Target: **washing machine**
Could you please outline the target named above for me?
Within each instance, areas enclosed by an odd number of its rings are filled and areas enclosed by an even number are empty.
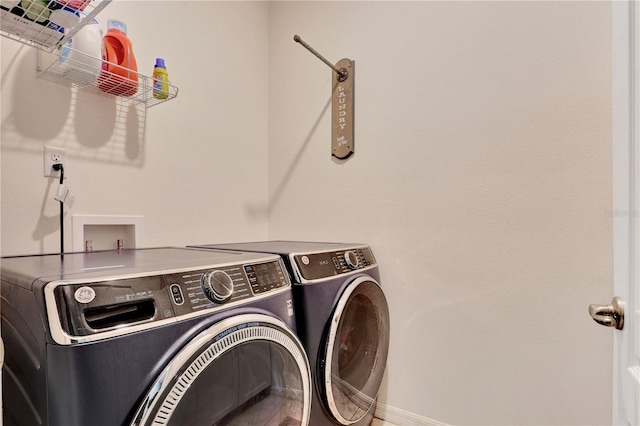
[[[294,303],[296,310],[297,330],[311,364],[314,387],[311,420],[311,425],[366,425],[372,422],[377,402],[377,396],[386,366],[389,344],[389,311],[385,296],[380,286],[380,276],[377,263],[370,247],[364,244],[325,243],[292,241],[264,241],[246,243],[201,245],[196,247],[204,248],[276,253],[283,259],[293,282]]]
[[[2,257],[1,262],[1,332],[5,347],[5,361],[2,377],[4,426],[25,425],[95,426],[134,425],[272,425],[277,426],[308,425],[312,391],[310,367],[304,349],[296,335],[291,283],[281,258],[276,255],[177,248],[146,249],[30,256]]]

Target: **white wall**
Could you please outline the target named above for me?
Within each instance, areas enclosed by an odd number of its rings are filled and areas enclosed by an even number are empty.
[[[380,396],[382,414],[397,419],[419,417],[454,424],[607,424],[611,422],[612,333],[589,320],[587,304],[612,298],[611,209],[611,44],[610,5],[606,2],[278,2],[271,5],[269,123],[269,238],[370,242],[378,259],[391,310],[392,332],[388,373]],[[296,33],[333,62],[345,57],[356,60],[356,155],[343,165],[330,161],[330,70],[291,38]]]
[[[34,78],[35,53],[33,49],[2,37],[2,54],[2,255],[59,251],[58,203],[52,199],[58,184],[56,179],[43,177],[43,145],[67,148],[69,155],[67,186],[76,194],[75,204],[66,213],[66,250],[71,250],[71,214],[144,215],[145,246],[204,243],[221,239],[263,238],[267,237],[267,128],[268,4],[263,2],[161,2],[115,1],[99,15],[104,27],[108,18],[117,18],[126,22],[141,73],[151,75],[156,56],[166,59],[170,80],[180,89],[176,99],[141,112],[135,109],[121,109],[114,100],[81,93],[78,97],[70,88]]]
[[[171,80],[181,89],[177,99],[149,110],[140,135],[140,115],[115,116],[116,104],[90,96],[73,96],[69,89],[33,78],[33,50],[2,39],[1,254],[58,251],[57,204],[52,199],[55,180],[41,177],[43,145],[66,147],[70,156],[68,185],[77,195],[71,214],[143,214],[146,246],[284,238],[370,242],[378,258],[391,309],[392,337],[388,373],[380,397],[382,413],[394,418],[432,419],[453,424],[608,424],[611,418],[611,331],[592,324],[585,306],[611,299],[611,258],[610,11],[607,2],[113,2],[100,17],[126,20],[141,68],[150,74],[155,56],[166,58]],[[345,56],[356,61],[356,156],[342,165],[330,161],[330,70],[291,39],[296,32],[334,62]]]

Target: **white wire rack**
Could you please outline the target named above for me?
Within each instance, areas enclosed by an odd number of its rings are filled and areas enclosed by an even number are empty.
[[[142,104],[149,108],[177,97],[178,88],[168,83],[162,93],[154,95],[152,78],[105,61],[69,47],[67,43],[76,33],[95,18],[112,0],[0,0],[0,35],[24,44],[37,48],[37,77],[60,84],[77,87],[104,96],[117,97],[126,102]],[[60,20],[54,19],[55,13],[66,7],[65,13],[70,13],[71,19],[66,20],[66,27],[59,26]],[[75,6],[82,10],[77,11],[70,6]],[[53,54],[44,56],[41,52]]]
[[[178,93],[178,88],[169,83],[166,90],[159,97],[154,96],[153,83],[153,78],[89,55],[83,52],[67,47],[62,48],[68,50],[65,55],[43,55],[37,51],[37,77],[49,81],[68,86],[74,86],[92,93],[110,97],[116,97],[127,102],[142,104],[147,107],[151,107],[175,98]],[[114,72],[108,71],[103,68],[108,68]]]
[[[55,10],[67,7],[67,3],[74,4],[65,0],[50,0],[46,2],[42,0],[0,0],[0,35],[8,38],[37,48],[48,52],[52,52],[62,45],[109,4],[113,0],[77,0],[83,11],[77,11],[77,19],[72,19],[73,24],[64,27],[50,20],[52,14]],[[75,8],[70,13],[74,14]]]

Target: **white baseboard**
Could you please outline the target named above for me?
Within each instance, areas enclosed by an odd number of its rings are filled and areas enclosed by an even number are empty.
[[[416,425],[435,426],[450,426],[445,423],[418,415],[398,408],[383,404],[378,401],[375,413],[375,417],[402,426]]]

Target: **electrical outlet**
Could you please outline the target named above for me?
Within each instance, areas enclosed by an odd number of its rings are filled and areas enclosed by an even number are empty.
[[[53,147],[49,146],[44,146],[44,177],[58,177],[60,172],[53,169],[53,164],[63,164],[64,168],[65,176],[66,179],[68,172],[68,166],[67,153],[66,149]]]

